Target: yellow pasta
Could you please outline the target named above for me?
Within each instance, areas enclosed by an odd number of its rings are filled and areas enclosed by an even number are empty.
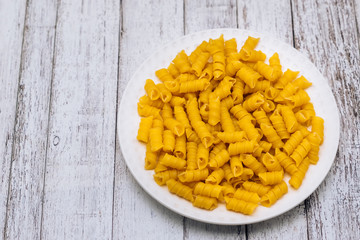
[[[286,183],[283,180],[282,182],[276,185],[267,193],[263,196],[262,197],[260,201],[261,204],[266,207],[270,207],[272,205],[285,194],[288,192],[288,188]]]
[[[299,166],[302,161],[306,156],[311,149],[311,145],[309,141],[307,139],[303,139],[301,143],[296,148],[293,153],[292,153],[290,157],[294,160],[297,167]]]
[[[271,186],[266,186],[258,183],[247,181],[243,183],[242,187],[246,190],[250,192],[253,192],[259,194],[257,195],[261,197],[263,196],[268,192],[271,190]]]
[[[250,215],[254,212],[258,205],[259,204],[251,203],[253,202],[248,202],[234,198],[225,197],[226,204],[226,208],[229,210],[241,213],[246,215]]]
[[[271,154],[268,152],[266,152],[262,157],[262,162],[264,166],[265,166],[267,170],[271,172],[276,171],[282,171],[283,169],[276,157]]]
[[[245,202],[259,203],[260,199],[259,195],[257,193],[244,190],[239,188],[239,189],[236,190],[233,197],[240,200],[247,201]]]
[[[205,183],[217,185],[221,183],[220,182],[223,180],[225,174],[223,169],[221,168],[215,170],[205,179]]]
[[[164,157],[160,160],[160,163],[165,166],[166,166],[179,170],[184,170],[184,169],[186,165],[186,160],[178,158],[174,156],[170,155],[166,153]]]
[[[150,129],[152,125],[153,120],[153,116],[149,116],[149,117],[142,118],[139,125],[138,133],[137,138],[138,140],[146,143],[148,142],[149,132]]]
[[[189,187],[179,182],[174,179],[169,179],[166,183],[167,186],[170,192],[191,202],[195,201],[192,193],[192,188]]]
[[[238,53],[236,39],[225,40],[223,34],[219,38],[201,42],[189,56],[185,51],[179,52],[167,68],[158,69],[155,73],[157,82],[147,78],[144,85],[145,95],[141,96],[137,104],[138,114],[142,117],[136,137],[138,141],[146,143],[145,162],[144,167],[148,170],[154,170],[153,180],[161,187],[166,184],[170,192],[188,200],[196,207],[207,210],[212,210],[225,201],[226,209],[245,214],[252,214],[259,203],[268,208],[289,190],[284,180],[284,174],[292,176],[289,183],[295,190],[300,187],[310,164],[316,164],[319,159],[320,146],[324,138],[324,120],[316,115],[314,107],[306,91],[312,84],[303,76],[297,77],[299,72],[287,69],[283,74],[279,54],[275,53],[266,61],[266,55],[256,48],[259,38],[248,37]]]
[[[154,174],[153,177],[156,183],[161,186],[165,185],[168,180],[170,179],[174,179],[176,180],[178,175],[178,171],[176,170],[168,170],[164,171]]]
[[[254,151],[255,147],[258,144],[253,140],[251,141],[245,141],[233,143],[230,143],[228,149],[230,156],[238,155],[240,154],[251,153]]]
[[[176,136],[175,141],[174,155],[179,158],[184,159],[186,159],[186,138],[185,134],[181,136],[180,137]],[[164,139],[164,144],[166,144],[165,141]]]
[[[187,55],[186,55],[185,51],[181,51],[175,58],[173,61],[173,62],[175,66],[180,72],[181,73],[186,73],[191,72],[191,66]]]
[[[306,173],[308,169],[310,164],[310,160],[309,158],[305,158],[301,163],[298,168],[298,171],[297,171],[292,175],[290,180],[289,181],[290,185],[296,189],[298,189],[301,185]]]
[[[236,78],[237,78],[242,81],[248,86],[251,88],[253,88],[255,87],[257,82],[262,80],[263,78],[260,74],[251,68],[245,65],[244,64],[236,74]]]
[[[207,167],[209,159],[209,149],[207,149],[202,143],[198,145],[197,154],[197,167],[200,169],[205,169]]]
[[[315,116],[312,119],[312,130],[310,131],[315,132],[320,136],[321,140],[320,145],[323,143],[324,133],[324,121],[321,117]]]
[[[196,196],[194,201],[193,204],[195,207],[202,208],[208,210],[212,210],[216,208],[218,204],[218,202],[216,198],[212,198],[198,195],[199,196]]]
[[[205,169],[190,170],[186,170],[186,171],[179,174],[178,175],[179,180],[182,182],[195,182],[199,181],[204,180],[208,177],[209,173],[209,171],[206,167]]]
[[[220,101],[220,97],[215,95],[216,94],[211,93],[209,96],[209,118],[208,123],[212,125],[215,125],[220,122],[220,107],[221,103]]]
[[[156,71],[155,70],[155,75],[157,76],[160,81],[164,82],[168,81],[172,81],[174,80],[173,76],[176,76],[180,74],[175,66],[176,65],[171,64],[168,69],[163,68]]]
[[[243,105],[244,109],[248,111],[248,112],[252,112],[261,106],[265,101],[263,94],[259,93],[261,92],[256,92],[249,96],[243,103]]]
[[[186,146],[187,156],[187,170],[193,170],[197,169],[197,150],[198,144],[195,142],[188,141]]]
[[[223,198],[222,188],[220,185],[206,184],[202,182],[200,182],[196,184],[194,189],[193,192],[195,195],[199,195],[203,196],[217,198],[215,199],[222,200]]]
[[[278,149],[276,149],[275,152],[275,156],[285,171],[291,175],[292,175],[298,170],[294,161],[284,153],[282,152]]]
[[[255,158],[251,155],[246,155],[243,160],[243,164],[249,168],[254,171],[254,173],[258,175],[267,171],[267,170],[262,163],[261,163]]]
[[[284,174],[282,170],[280,171],[267,172],[259,173],[258,175],[260,179],[262,184],[265,185],[273,185],[281,183],[284,176]]]
[[[157,164],[158,153],[154,151],[152,151],[151,146],[149,143],[146,146],[145,163],[145,169],[147,170],[151,170],[155,168]]]
[[[174,151],[175,145],[175,135],[171,132],[173,131],[168,130],[164,130],[163,133],[163,143],[164,141],[163,150],[164,152],[171,153]]]
[[[209,163],[209,167],[212,169],[216,169],[223,166],[226,162],[228,162],[230,158],[229,152],[226,150],[224,149],[220,151],[214,158],[210,159]]]
[[[230,158],[230,167],[232,172],[234,176],[234,177],[238,177],[242,175],[243,171],[243,166],[242,161],[240,157],[241,156],[234,156]]]

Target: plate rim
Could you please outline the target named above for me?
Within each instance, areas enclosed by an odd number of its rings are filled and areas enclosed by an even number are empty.
[[[240,225],[251,224],[266,221],[270,219],[275,218],[293,209],[299,205],[318,189],[328,175],[335,161],[339,145],[340,133],[341,126],[340,125],[340,117],[338,105],[326,78],[306,55],[287,43],[266,32],[260,32],[246,29],[230,28],[216,28],[212,29],[208,29],[188,34],[171,40],[159,47],[146,58],[142,62],[137,68],[127,83],[122,95],[117,115],[117,132],[121,153],[126,164],[127,169],[129,170],[139,186],[149,195],[163,206],[172,211],[182,216],[198,221],[211,224],[222,225]],[[137,79],[135,78],[147,62],[156,56],[160,50],[172,45],[172,44],[181,40],[187,38],[205,33],[213,32],[219,30],[218,34],[230,31],[237,31],[242,34],[245,33],[249,35],[258,35],[275,40],[284,46],[289,47],[308,62],[319,75],[322,76],[321,81],[325,82],[325,87],[328,89],[335,104],[334,106],[337,111],[335,112],[336,118],[335,120],[337,129],[336,136],[336,149],[332,155],[331,164],[327,165],[326,172],[316,186],[313,191],[301,197],[301,200],[295,204],[290,204],[291,206],[283,209],[275,214],[259,219],[250,219],[244,222],[222,221],[218,222],[196,217],[185,212],[180,211],[176,208],[158,198],[148,189],[142,184],[140,179],[129,165],[122,148],[122,140],[120,131],[121,127],[121,113],[123,112],[124,104],[124,97],[130,88],[130,83]]]

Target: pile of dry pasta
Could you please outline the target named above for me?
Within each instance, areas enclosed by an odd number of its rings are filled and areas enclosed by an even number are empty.
[[[138,112],[141,118],[137,139],[146,144],[145,170],[155,170],[154,179],[158,185],[167,185],[170,192],[189,201],[196,207],[211,210],[217,207],[218,202],[225,202],[227,209],[249,215],[253,213],[259,204],[269,208],[289,190],[283,178],[285,173],[291,176],[289,183],[295,190],[300,187],[310,164],[317,164],[319,148],[323,140],[324,123],[323,119],[315,115],[314,107],[305,89],[313,85],[303,76],[298,77],[299,72],[288,69],[283,72],[277,52],[268,59],[269,64],[265,63],[266,55],[259,50],[255,50],[259,38],[248,37],[240,51],[237,50],[237,43],[235,39],[224,41],[223,35],[216,39],[202,42],[189,56],[182,50],[167,67],[155,72],[161,83],[155,84],[153,80],[147,78],[145,86],[146,95],[142,96],[138,103]]]

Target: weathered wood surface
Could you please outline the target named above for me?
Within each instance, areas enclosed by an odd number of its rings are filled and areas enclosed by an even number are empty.
[[[56,1],[52,0],[44,0],[39,1],[29,1],[27,5],[24,35],[24,44],[23,42],[19,85],[19,89],[17,99],[17,115],[14,135],[13,158],[11,172],[9,197],[7,211],[7,226],[5,234],[6,238],[13,239],[36,239],[40,238],[43,189],[47,141],[49,109],[50,92],[53,66],[53,53],[56,13]]]
[[[119,1],[82,1],[62,0],[57,7],[57,19],[56,24],[54,57],[48,138],[41,233],[42,239],[110,239],[112,234],[112,214],[115,144],[116,108],[116,88],[118,80],[117,73],[118,69],[119,9]]]
[[[320,186],[306,201],[306,207],[309,239],[359,239],[360,233],[359,205],[360,201],[359,173],[360,145],[360,72],[359,40],[357,35],[354,5],[353,1],[301,1],[295,0],[293,4],[295,47],[307,55],[328,80],[336,99],[340,113],[341,130],[339,147],[336,159],[326,179]]]
[[[19,85],[20,62],[21,62],[23,36],[26,5],[26,1],[22,0],[6,1],[4,0],[0,2],[0,88],[0,168],[0,238],[4,235],[4,231],[7,221],[7,216],[6,212],[7,206],[9,186],[9,179],[11,172],[11,166],[13,146],[14,136],[14,128],[16,113],[17,96]]]
[[[149,2],[139,0],[133,1],[127,0],[123,0],[121,7],[121,25],[120,48],[119,71],[119,104],[123,92],[127,83],[139,65],[154,51],[170,40],[177,38],[183,35],[183,2],[178,0],[174,1],[161,0]],[[137,183],[127,168],[119,147],[117,147],[115,169],[114,208],[113,231],[113,238],[121,240],[124,239],[141,239],[149,237],[155,239],[182,239],[183,235],[183,217],[171,211],[164,207],[146,193],[143,190]]]
[[[360,96],[359,45],[360,1],[309,0],[255,1],[229,1],[211,0],[201,1],[175,0],[134,1],[126,0],[118,1],[22,0],[10,1],[0,0],[0,155],[0,219],[1,237],[7,239],[264,239],[360,239],[359,201],[360,195],[358,162],[360,158]],[[302,204],[277,218],[261,223],[244,226],[220,226],[201,223],[175,214],[158,203],[142,190],[126,168],[116,136],[116,113],[124,88],[139,64],[155,50],[167,42],[186,34],[206,29],[219,27],[232,28],[242,28],[268,33],[294,46],[309,57],[329,81],[339,107],[342,129],[338,153],[333,167],[322,185]]]

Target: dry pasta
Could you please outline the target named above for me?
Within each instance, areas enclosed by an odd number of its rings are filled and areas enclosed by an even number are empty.
[[[218,38],[202,42],[189,56],[184,50],[178,53],[167,68],[155,70],[156,80],[146,79],[144,89],[146,94],[140,97],[136,107],[141,118],[136,138],[146,145],[144,169],[154,171],[153,178],[158,185],[167,187],[170,192],[191,202],[194,207],[209,210],[217,208],[218,204],[225,203],[228,210],[248,215],[252,214],[260,204],[269,208],[288,191],[288,186],[284,179],[284,175],[291,176],[289,183],[295,190],[300,187],[311,164],[316,164],[319,160],[319,151],[324,138],[324,120],[317,116],[309,95],[306,91],[312,84],[303,76],[298,77],[299,72],[287,69],[284,73],[278,53],[274,53],[265,64],[267,56],[257,48],[259,38],[248,37],[239,52],[237,39],[225,40],[223,34]]]

